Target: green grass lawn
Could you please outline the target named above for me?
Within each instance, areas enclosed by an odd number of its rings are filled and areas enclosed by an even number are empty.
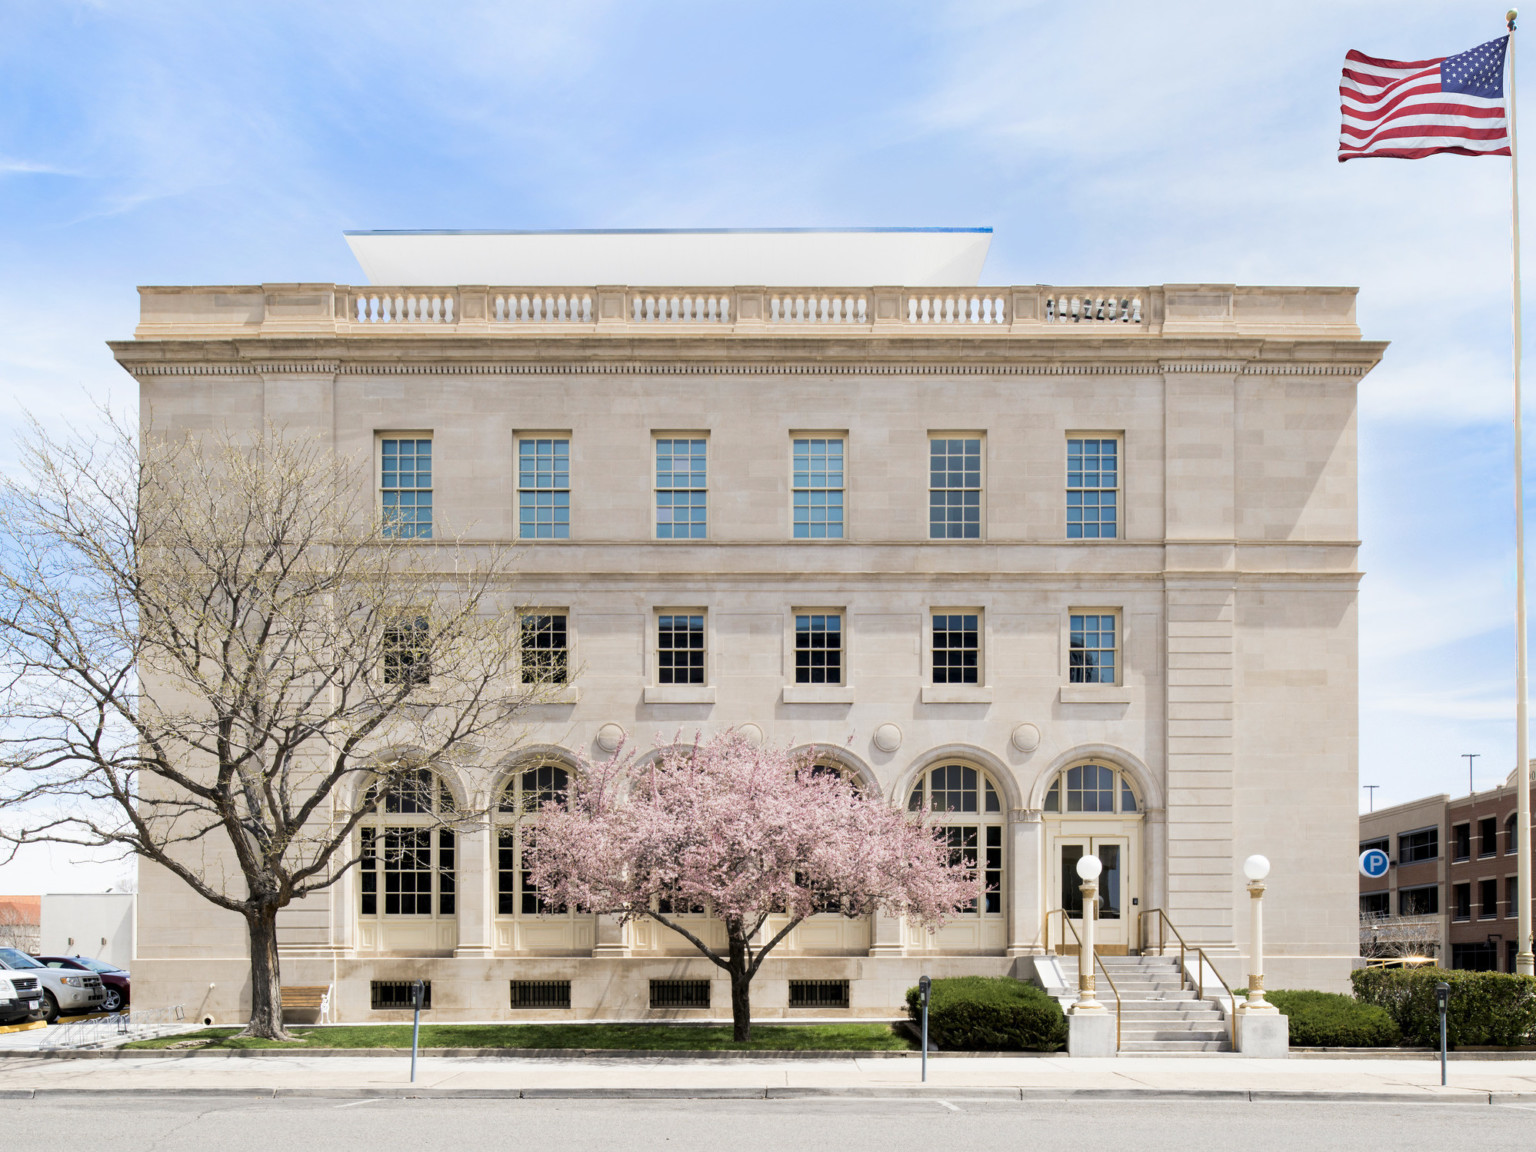
[[[627,1024],[422,1025],[420,1035],[421,1048],[489,1048],[659,1050],[843,1050],[867,1051],[916,1049],[917,1044],[885,1022],[820,1025],[754,1025],[751,1043],[735,1043],[730,1026]],[[206,1049],[251,1049],[256,1048],[325,1049],[410,1048],[411,1025],[397,1025],[298,1027],[290,1029],[301,1040],[293,1045],[235,1036],[236,1028],[214,1028],[128,1043],[126,1049],[161,1049],[200,1040]]]

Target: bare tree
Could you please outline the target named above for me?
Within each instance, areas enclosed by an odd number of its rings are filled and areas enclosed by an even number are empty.
[[[515,743],[515,719],[545,688],[524,683],[505,552],[417,538],[405,524],[379,521],[363,469],[319,444],[267,428],[253,436],[211,434],[144,438],[111,417],[100,437],[53,439],[36,426],[23,447],[24,475],[0,485],[0,801],[8,810],[2,837],[15,845],[47,841],[122,848],[165,868],[205,899],[244,918],[250,941],[252,1000],[249,1035],[282,1038],[276,919],[280,908],[334,883],[357,859],[352,836],[361,818],[428,765],[477,759],[482,747]]]
[[[1398,917],[1378,914],[1364,913],[1360,915],[1360,955],[1366,958],[1402,958],[1435,957],[1440,949],[1440,919],[1434,916]]]
[[[17,903],[0,898],[0,947],[9,947],[33,954],[39,951],[41,937],[39,921],[26,913]]]

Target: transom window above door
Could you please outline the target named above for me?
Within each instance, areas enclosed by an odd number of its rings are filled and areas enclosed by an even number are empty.
[[[1043,810],[1048,813],[1087,814],[1135,814],[1142,811],[1142,805],[1128,776],[1119,770],[1099,763],[1086,763],[1066,768],[1052,783],[1044,799]]]

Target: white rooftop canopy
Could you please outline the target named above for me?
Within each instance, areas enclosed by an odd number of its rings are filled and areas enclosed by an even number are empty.
[[[485,285],[792,286],[895,285],[917,287],[965,287],[977,285],[992,237],[991,228],[900,228],[895,229],[635,230],[594,231],[348,231],[345,237],[371,285]]]

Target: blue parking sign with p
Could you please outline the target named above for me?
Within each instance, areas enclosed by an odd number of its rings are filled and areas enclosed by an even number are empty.
[[[1390,860],[1386,852],[1376,848],[1372,848],[1361,853],[1359,863],[1361,874],[1369,878],[1380,878],[1386,874],[1390,865]]]

